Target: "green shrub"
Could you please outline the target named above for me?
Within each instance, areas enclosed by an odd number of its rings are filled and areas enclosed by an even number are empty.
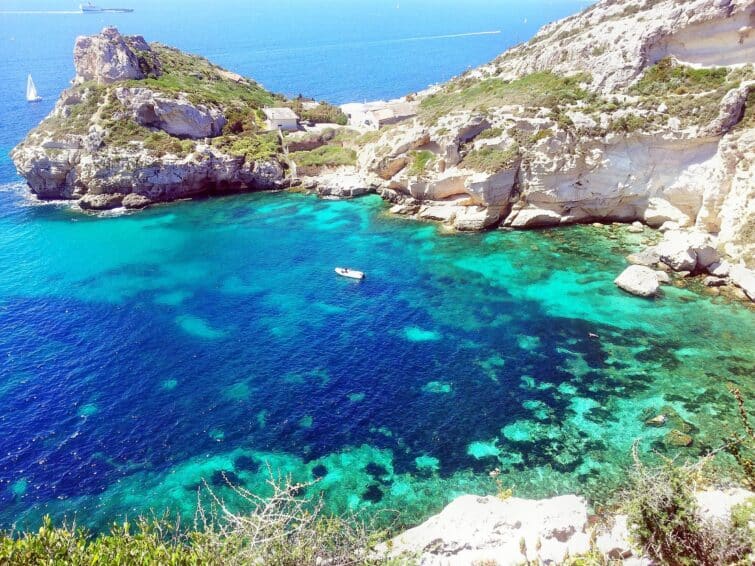
[[[149,134],[144,140],[144,147],[154,153],[159,157],[161,157],[166,154],[174,154],[180,157],[185,156],[192,152],[195,147],[195,142],[191,140],[182,140],[171,136],[162,131]]]
[[[213,139],[212,144],[219,149],[234,156],[240,157],[244,157],[248,163],[270,159],[280,153],[280,141],[277,133],[265,133],[267,134],[240,136],[225,136]]]
[[[553,133],[552,129],[547,128],[539,130],[530,137],[530,144],[534,145],[541,140],[550,137]]]
[[[624,508],[628,516],[628,524],[633,541],[642,549],[643,553],[662,564],[669,564],[681,566],[715,566],[738,563],[752,551],[752,544],[747,530],[722,521],[709,521],[702,518],[694,493],[696,486],[700,484],[702,466],[708,461],[704,460],[695,465],[679,466],[667,460],[658,468],[646,468],[635,456],[636,466],[631,479],[631,486],[625,496]]]
[[[617,132],[630,133],[642,129],[646,124],[646,119],[641,116],[634,114],[627,114],[618,118],[612,119],[609,125],[608,130],[612,132]]]
[[[502,135],[504,132],[503,128],[488,128],[480,133],[477,137],[477,139],[489,139],[496,138]]]
[[[554,107],[564,104],[572,104],[578,101],[587,99],[591,96],[587,91],[581,88],[580,84],[592,80],[589,76],[583,74],[567,77],[560,76],[550,72],[537,72],[509,82],[497,78],[482,80],[465,79],[450,83],[442,91],[424,98],[420,106],[420,113],[426,121],[432,123],[441,116],[462,109],[476,110],[507,105],[522,105],[532,107]]]
[[[680,94],[693,93],[700,93],[717,89],[724,85],[729,71],[725,68],[697,69],[681,65],[676,65],[671,58],[664,58],[653,66],[647,69],[641,79],[630,89],[630,93],[636,95],[654,96],[665,95],[672,93]]]
[[[381,132],[377,130],[372,131],[368,131],[362,134],[356,138],[355,143],[359,146],[364,146],[373,143],[377,142],[381,136]]]
[[[174,48],[152,43],[151,47],[159,59],[162,67],[162,76],[127,82],[128,86],[144,87],[170,94],[187,93],[189,98],[193,103],[212,104],[224,107],[231,107],[255,109],[279,103],[281,99],[269,92],[253,81],[245,79],[239,80],[234,79],[223,69],[213,64],[203,57],[184,53]]]
[[[339,107],[330,104],[326,102],[320,102],[319,105],[311,109],[304,109],[303,99],[295,99],[291,105],[292,108],[302,120],[307,120],[316,123],[330,123],[344,126],[348,124],[348,117],[343,113]]]
[[[281,566],[328,564],[370,565],[384,562],[369,557],[376,544],[385,538],[385,532],[370,529],[355,519],[350,520],[324,515],[321,503],[299,497],[299,493],[309,486],[270,481],[274,494],[265,500],[240,490],[238,494],[248,503],[249,509],[243,514],[232,514],[215,498],[221,512],[200,511],[192,529],[184,529],[165,519],[139,520],[133,525],[127,523],[114,525],[108,533],[94,535],[84,530],[63,526],[55,527],[48,517],[36,532],[0,534],[0,564],[24,566],[52,565],[91,566],[97,565],[118,566],[213,566],[244,564],[267,564]]]
[[[427,150],[420,151],[415,151],[410,153],[411,163],[408,171],[408,175],[420,177],[423,176],[430,164],[435,160],[435,154]]]
[[[501,149],[495,146],[484,146],[479,149],[472,150],[465,156],[460,165],[465,168],[481,172],[496,172],[513,166],[520,157],[520,149],[518,144],[514,143],[505,149]]]
[[[303,151],[291,153],[291,157],[297,165],[303,167],[340,166],[355,165],[357,156],[354,150],[336,145],[326,145],[310,151]]]

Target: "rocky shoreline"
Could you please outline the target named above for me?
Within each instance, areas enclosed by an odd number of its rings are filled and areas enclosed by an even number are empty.
[[[665,232],[661,251],[647,250],[641,263],[616,280],[622,289],[650,298],[658,295],[665,268],[682,275],[706,274],[709,287],[732,283],[755,301],[755,239],[751,230],[755,222],[755,6],[748,0],[625,1],[602,0],[581,13],[544,27],[532,40],[447,83],[405,98],[418,106],[418,116],[372,131],[335,125],[327,129],[286,136],[266,131],[259,118],[263,105],[291,103],[252,82],[197,57],[108,28],[95,37],[78,37],[74,51],[76,77],[49,117],[12,151],[12,158],[34,195],[41,199],[69,199],[84,210],[135,209],[194,196],[289,188],[314,192],[325,198],[351,198],[375,192],[390,204],[390,213],[442,223],[457,231],[543,228],[579,223],[639,223]]]

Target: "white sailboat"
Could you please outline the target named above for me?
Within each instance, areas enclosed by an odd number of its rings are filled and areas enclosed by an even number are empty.
[[[42,97],[38,95],[36,88],[31,75],[29,73],[27,80],[26,98],[28,102],[36,102],[42,100]]]

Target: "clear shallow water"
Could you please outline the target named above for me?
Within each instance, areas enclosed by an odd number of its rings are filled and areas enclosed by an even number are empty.
[[[255,77],[272,89],[341,101],[402,95],[492,58],[522,33],[576,9],[571,2],[471,2],[466,4],[411,1],[356,3],[257,2],[241,11],[205,3],[150,3],[135,0],[133,15],[0,14],[0,48],[9,76],[0,83],[0,492],[0,526],[36,523],[42,514],[78,514],[80,522],[99,528],[121,515],[170,508],[191,516],[198,488],[205,481],[228,498],[224,477],[264,494],[266,465],[302,480],[317,478],[330,511],[402,509],[405,523],[421,519],[461,492],[494,492],[488,472],[497,466],[518,495],[538,496],[577,491],[599,499],[621,480],[633,439],[672,455],[659,441],[668,430],[644,427],[643,418],[672,409],[690,425],[696,444],[677,453],[693,456],[715,444],[734,412],[723,383],[731,379],[753,398],[753,314],[741,305],[720,304],[688,291],[669,289],[663,301],[649,302],[623,295],[611,283],[640,237],[582,227],[556,231],[444,236],[434,226],[387,218],[378,199],[339,203],[285,194],[250,195],[155,208],[133,216],[98,218],[73,214],[64,208],[31,205],[20,195],[7,151],[46,114],[73,73],[69,56],[74,35],[95,32],[107,23],[206,55],[228,67]],[[332,267],[346,264],[367,270],[370,278],[361,284],[335,278]],[[22,100],[25,72],[32,72],[46,100],[36,106]],[[5,2],[0,9],[63,9],[65,2]],[[412,39],[501,28],[502,36]],[[269,24],[285,12],[285,32]]]
[[[259,194],[177,204],[114,219],[81,216],[53,206],[26,206],[16,191],[0,193],[0,266],[1,369],[0,396],[0,523],[36,522],[42,513],[78,513],[81,522],[101,527],[114,517],[168,507],[190,515],[204,480],[224,493],[225,478],[263,492],[267,463],[302,480],[323,477],[316,487],[332,511],[402,509],[404,521],[421,520],[459,492],[494,492],[488,472],[497,466],[518,495],[541,496],[574,490],[600,499],[621,478],[634,439],[673,455],[659,440],[669,430],[645,427],[642,419],[672,408],[691,425],[696,445],[679,453],[692,456],[715,444],[734,408],[722,383],[730,379],[752,395],[754,317],[749,310],[671,288],[662,301],[650,302],[623,295],[611,282],[623,264],[622,255],[639,243],[641,236],[584,227],[552,231],[442,236],[435,226],[387,218],[379,198],[336,203],[299,195]],[[366,270],[369,278],[361,284],[335,277],[331,267],[345,264]]]

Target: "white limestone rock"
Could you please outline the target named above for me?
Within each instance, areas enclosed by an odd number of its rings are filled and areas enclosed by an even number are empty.
[[[695,498],[700,509],[701,516],[706,519],[712,521],[720,521],[726,523],[731,520],[731,513],[733,508],[754,498],[755,498],[755,493],[745,489],[739,488],[731,488],[727,489],[711,489],[695,493]]]
[[[353,172],[352,168],[342,168],[333,172],[321,175],[313,179],[316,185],[316,192],[321,196],[339,198],[353,198],[365,195],[374,192],[374,184],[360,175]]]
[[[656,270],[655,272],[657,280],[660,285],[670,285],[672,282],[670,275],[664,271]]]
[[[659,292],[660,288],[660,284],[656,272],[651,268],[639,265],[631,265],[620,275],[615,279],[614,283],[623,290],[634,295],[647,298],[656,296]]]
[[[220,135],[227,121],[221,111],[216,108],[190,102],[186,96],[182,94],[172,97],[144,88],[116,88],[115,92],[118,99],[132,114],[135,121],[143,126],[161,129],[172,136],[195,139],[210,138]]]
[[[514,498],[503,501],[497,498],[466,495],[455,499],[440,513],[419,526],[409,530],[393,539],[388,547],[383,548],[392,558],[404,555],[420,555],[420,563],[429,566],[466,566],[473,563],[487,561],[500,565],[517,565],[530,560],[559,563],[568,555],[573,556],[588,551],[590,544],[587,530],[588,516],[586,501],[576,496],[568,495],[539,501]],[[519,551],[522,538],[525,542],[526,556]]]
[[[755,301],[755,271],[747,268],[741,264],[730,268],[729,272],[729,276],[732,282],[737,286],[742,289],[750,300]]]
[[[120,80],[141,79],[145,76],[140,66],[138,56],[128,44],[129,39],[135,42],[142,49],[150,50],[148,46],[141,37],[127,38],[121,35],[115,27],[105,27],[99,35],[77,37],[74,49],[74,63],[76,71],[75,83],[81,83],[93,80],[100,84],[109,84]]]
[[[697,231],[670,231],[665,233],[663,239],[657,247],[661,260],[675,271],[688,271],[705,270],[711,265],[719,262],[720,256],[716,248],[714,239],[711,235]]]
[[[658,251],[655,247],[649,247],[639,252],[629,255],[626,259],[630,264],[651,267],[657,266],[660,261],[660,255]]]
[[[454,219],[454,228],[460,231],[481,231],[493,225],[499,221],[501,217],[501,207],[471,206],[460,207]]]

